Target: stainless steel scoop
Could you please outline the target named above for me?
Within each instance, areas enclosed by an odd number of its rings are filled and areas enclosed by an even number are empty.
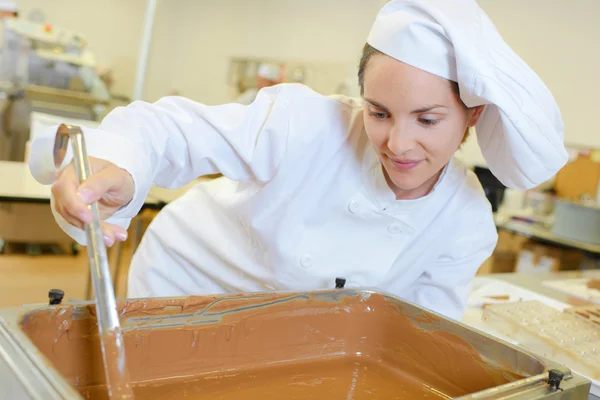
[[[91,273],[91,278],[94,288],[100,334],[106,334],[120,327],[107,253],[102,234],[98,205],[94,203],[89,206],[92,212],[92,219],[90,223],[85,225],[88,251],[88,257]],[[91,169],[88,158],[83,133],[79,126],[62,124],[57,131],[53,153],[55,166],[59,169],[65,158],[70,141],[73,152],[73,161],[80,184],[91,175]]]
[[[84,226],[87,240],[88,258],[94,292],[98,325],[102,346],[106,378],[110,393],[115,371],[123,377],[127,377],[127,372],[123,340],[110,271],[107,253],[102,234],[98,204],[94,203],[89,206],[92,213],[92,221]],[[70,141],[73,153],[73,161],[80,184],[92,174],[82,130],[79,126],[63,124],[58,128],[55,139],[53,154],[55,167],[60,168],[66,156]],[[123,382],[113,382],[118,386]],[[110,340],[110,345],[104,340]],[[119,387],[115,389],[123,389]]]

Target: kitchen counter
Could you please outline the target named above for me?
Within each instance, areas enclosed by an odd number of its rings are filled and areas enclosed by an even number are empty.
[[[555,289],[543,286],[543,281],[572,279],[585,278],[596,278],[600,279],[600,270],[589,270],[587,271],[567,271],[544,273],[531,274],[517,273],[508,273],[485,275],[481,275],[484,277],[500,280],[540,294],[561,302],[574,305],[579,305],[582,301]]]
[[[587,271],[567,271],[544,273],[531,274],[515,273],[507,273],[484,275],[480,276],[483,278],[489,278],[505,282],[542,295],[565,304],[580,305],[582,301],[567,294],[548,287],[543,286],[544,281],[573,279],[586,278],[600,278],[600,270],[589,270]],[[588,400],[600,400],[600,398],[590,394]]]

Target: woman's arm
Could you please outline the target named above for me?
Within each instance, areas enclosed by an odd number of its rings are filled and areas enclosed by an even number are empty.
[[[262,90],[254,103],[248,106],[234,104],[207,106],[183,98],[173,97],[164,98],[155,103],[136,102],[128,106],[115,109],[102,122],[99,129],[83,129],[89,156],[109,161],[130,174],[135,185],[134,198],[107,221],[125,228],[141,208],[151,187],[155,185],[170,188],[177,188],[202,175],[220,173],[234,180],[246,180],[267,181],[272,178],[286,149],[290,125],[290,103],[305,101],[310,90],[299,85],[282,85]],[[55,132],[55,128],[34,139],[30,156],[30,168],[34,177],[42,183],[51,184],[55,179],[55,172],[51,158]],[[84,236],[81,230],[75,230],[55,212],[60,226],[81,243]],[[63,166],[67,165],[72,158],[69,152]]]

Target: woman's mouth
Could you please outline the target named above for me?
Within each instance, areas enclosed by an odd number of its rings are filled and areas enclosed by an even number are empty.
[[[420,165],[423,160],[398,160],[390,159],[392,164],[396,169],[403,170],[403,171],[410,170]]]

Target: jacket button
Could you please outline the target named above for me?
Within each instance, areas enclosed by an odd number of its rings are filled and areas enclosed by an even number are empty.
[[[355,213],[359,210],[360,206],[358,202],[355,200],[351,200],[348,205],[348,208],[350,212]]]
[[[389,234],[392,235],[397,235],[401,233],[402,233],[402,228],[400,225],[396,224],[390,224],[387,229]]]
[[[312,266],[312,260],[310,256],[309,255],[305,255],[301,257],[300,261],[300,265],[305,268],[308,268]]]

